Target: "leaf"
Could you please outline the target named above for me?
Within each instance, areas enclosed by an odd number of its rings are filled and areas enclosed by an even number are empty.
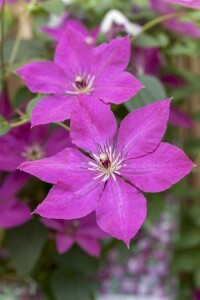
[[[172,263],[172,271],[173,273],[180,272],[193,272],[194,270],[198,270],[200,267],[200,247],[197,247],[199,248],[180,250],[182,251],[177,251],[174,255]],[[188,239],[190,238],[188,235]]]
[[[0,116],[0,136],[2,136],[6,134],[10,131],[11,128],[9,124],[5,118],[1,115]]]
[[[47,229],[38,222],[33,220],[23,225],[15,228],[8,231],[6,239],[7,246],[12,261],[17,271],[21,275],[25,275],[30,273],[34,267],[40,255],[45,242],[47,237]]]
[[[69,251],[61,255],[56,254],[56,256],[54,257],[56,264],[59,264],[60,266],[69,270],[69,269],[76,270],[80,272],[88,273],[91,272],[96,271],[98,267],[98,259],[94,257],[92,257],[87,254],[81,249],[77,246],[75,246]]]
[[[86,279],[88,278],[83,274],[79,272],[70,272],[59,269],[55,271],[54,271],[52,275],[51,282],[52,289],[56,300],[64,300],[68,299],[79,300],[89,300],[90,298],[91,293],[94,288],[94,286],[91,281],[91,280]]]
[[[65,9],[64,3],[61,2],[63,1],[54,0],[51,0],[47,1],[43,2],[45,3],[40,3],[40,7],[41,7],[46,11],[51,14],[53,14],[59,16],[62,14]]]
[[[18,51],[16,55],[15,62],[20,62],[22,65],[22,62],[35,58],[39,59],[40,58],[44,58],[46,54],[45,44],[40,41],[34,40],[22,40],[19,46],[19,47]],[[5,62],[8,63],[10,58],[11,54],[14,44],[14,39],[7,39],[5,42],[4,50],[5,56]]]
[[[29,119],[32,111],[32,110],[36,105],[43,97],[39,96],[38,96],[34,98],[28,103],[28,104],[26,108],[26,113],[29,117]]]
[[[143,76],[138,76],[138,80],[144,84],[145,88],[140,91],[137,95],[130,100],[124,104],[126,108],[130,111],[131,111],[140,107],[156,102],[156,101],[166,99],[167,97],[164,87],[160,81],[156,77],[149,75],[141,75]]]

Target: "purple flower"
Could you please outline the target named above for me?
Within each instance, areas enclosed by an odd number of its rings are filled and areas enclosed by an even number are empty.
[[[117,238],[122,240],[128,245],[131,239],[137,232],[146,218],[146,200],[140,191],[149,192],[160,192],[168,188],[189,173],[194,165],[180,149],[167,143],[160,142],[165,132],[169,113],[170,100],[163,100],[131,112],[122,122],[118,132],[115,118],[109,107],[92,98],[88,101],[87,97],[83,96],[72,113],[71,130],[71,136],[73,143],[86,151],[88,155],[83,154],[77,150],[67,148],[52,157],[36,161],[24,163],[18,168],[50,183],[55,184],[44,201],[38,207],[35,212],[44,217],[60,219],[74,219],[84,217],[96,209],[97,223],[102,230]]]
[[[92,29],[94,30],[89,31],[82,23],[77,20],[73,19],[67,19],[65,14],[63,19],[63,17],[61,17],[61,22],[57,27],[45,26],[41,27],[42,31],[46,33],[51,37],[57,42],[60,40],[63,34],[64,33],[71,29],[72,30],[78,31],[82,36],[82,37],[88,45],[94,46],[96,43],[98,33],[99,29],[97,28]]]
[[[60,151],[66,147],[72,147],[72,143],[66,130],[59,128],[51,132],[48,127],[41,127],[35,128],[31,130],[29,125],[24,125],[19,128],[14,129],[4,136],[0,138],[0,170],[7,171],[14,171],[23,161],[39,159],[45,157],[51,156]]]
[[[123,71],[128,65],[130,54],[130,40],[128,36],[120,39],[116,39],[108,43],[104,43],[95,48],[91,47],[85,43],[83,36],[76,31],[68,30],[62,37],[57,47],[55,53],[54,62],[49,61],[35,62],[26,65],[17,71],[25,81],[28,87],[33,93],[37,92],[45,94],[53,94],[42,99],[35,107],[32,112],[31,120],[32,126],[54,122],[61,122],[69,118],[72,110],[78,99],[81,94],[86,94],[89,102],[95,96],[97,101],[102,100],[106,103],[114,103],[119,104],[127,100],[133,96],[142,88],[142,84],[131,74]]]
[[[183,21],[179,18],[175,17],[162,23],[170,30],[170,31],[175,32],[184,36],[190,36],[194,38],[200,38],[200,30],[193,22],[187,21]],[[176,11],[172,6],[172,5],[163,2],[163,0],[150,0],[151,9],[156,12],[160,14],[166,14],[175,13]]]
[[[182,5],[183,6],[196,9],[200,9],[200,1],[198,0],[164,0],[167,2],[174,4]]]
[[[9,228],[17,226],[22,224],[26,222],[31,219],[31,216],[29,208],[23,203],[16,199],[15,195],[26,183],[28,179],[28,176],[24,176],[24,174],[20,174],[19,171],[17,171],[7,176],[3,183],[0,187],[0,228]]]
[[[56,241],[57,249],[59,253],[63,253],[67,251],[75,244],[77,244],[90,255],[95,256],[99,256],[101,249],[98,239],[107,237],[106,233],[104,232],[97,226],[94,213],[93,213],[83,218],[69,221],[63,220],[49,219],[43,218],[42,221],[46,226],[56,231]]]

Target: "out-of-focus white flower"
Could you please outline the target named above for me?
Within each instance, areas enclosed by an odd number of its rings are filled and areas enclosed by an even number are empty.
[[[101,32],[106,33],[112,28],[113,24],[121,25],[123,26],[125,31],[130,34],[134,36],[138,35],[141,32],[142,28],[143,27],[135,23],[132,23],[126,18],[127,17],[118,10],[114,9],[109,11],[107,13],[104,17],[103,21],[101,22],[100,29]]]

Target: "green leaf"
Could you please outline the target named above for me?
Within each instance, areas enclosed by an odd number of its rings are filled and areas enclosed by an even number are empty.
[[[39,59],[40,58],[44,58],[46,54],[46,51],[44,43],[40,41],[36,40],[22,40],[20,44],[15,58],[15,62],[19,62],[22,64],[26,61],[35,58]],[[4,50],[5,56],[5,62],[8,63],[11,55],[14,44],[14,40],[12,39],[7,39],[5,42]]]
[[[124,104],[126,108],[130,111],[131,111],[140,107],[156,102],[156,101],[166,99],[167,97],[164,87],[160,81],[156,77],[149,75],[140,75],[142,76],[138,76],[138,80],[144,84],[145,88],[140,91],[137,95],[130,100]]]
[[[200,247],[197,247],[199,248],[180,250],[182,251],[177,251],[174,256],[172,264],[172,271],[173,273],[180,272],[193,272],[194,270],[198,270],[200,267]],[[188,239],[190,238],[188,235]]]
[[[29,115],[29,119],[32,111],[32,110],[36,105],[43,97],[39,96],[38,96],[34,98],[28,103],[28,104],[26,108],[26,113],[28,117]]]
[[[0,116],[0,136],[2,136],[6,134],[10,131],[11,128],[9,124],[5,118],[1,115]]]
[[[140,47],[158,47],[159,45],[158,41],[155,38],[148,34],[144,33],[142,33],[142,34],[134,39],[133,37],[133,44]]]
[[[65,271],[60,269],[53,272],[51,280],[51,284],[54,295],[56,300],[64,300],[68,299],[79,300],[87,300],[91,299],[90,296],[94,287],[94,286],[91,281],[87,279],[85,275],[79,272],[71,272]]]
[[[38,222],[34,220],[19,227],[17,227],[8,231],[6,241],[10,256],[13,263],[17,271],[21,275],[25,275],[30,273],[34,267],[40,255],[45,242],[47,237],[47,229]]]
[[[63,11],[65,10],[65,6],[63,2],[62,1],[54,0],[50,0],[48,1],[43,2],[45,3],[40,3],[40,7],[41,7],[46,11],[49,13],[60,16]]]

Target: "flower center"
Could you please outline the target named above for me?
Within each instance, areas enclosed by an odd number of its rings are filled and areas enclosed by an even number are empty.
[[[116,174],[121,175],[119,171],[125,164],[123,163],[125,158],[122,151],[118,154],[116,154],[115,150],[111,148],[113,147],[107,146],[101,147],[99,144],[98,147],[97,154],[91,153],[91,158],[92,156],[93,160],[88,162],[89,166],[88,170],[94,171],[98,174],[93,178],[96,179],[102,177],[103,177],[101,181],[106,182],[111,175],[114,180],[116,180]]]
[[[81,72],[83,73],[75,76],[74,75],[74,79],[72,83],[73,90],[67,90],[66,93],[71,94],[90,94],[94,89],[94,84],[95,76],[93,76],[90,74],[89,73],[87,74],[83,72]]]
[[[23,152],[22,153],[22,157],[23,157],[27,160],[31,161],[40,159],[44,157],[45,155],[44,149],[39,145],[37,144],[33,144],[33,145],[26,147],[25,151]]]

